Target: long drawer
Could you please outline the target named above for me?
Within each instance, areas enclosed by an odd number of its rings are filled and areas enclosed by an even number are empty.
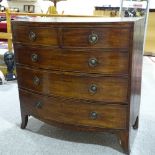
[[[94,26],[96,25],[92,25],[89,27],[84,27],[86,28],[78,27],[74,28],[70,27],[59,27],[59,25],[56,29],[54,26],[48,27],[40,27],[36,26],[32,25],[24,26],[13,26],[13,33],[14,43],[16,42],[20,42],[30,44],[46,45],[55,46],[59,46],[63,48],[123,48],[128,49],[130,44],[130,30],[127,28],[119,28],[101,27],[95,28]]]
[[[124,51],[115,50],[111,51],[99,50],[69,50],[54,48],[47,47],[31,46],[22,46],[17,44],[15,47],[16,64],[17,63],[25,65],[34,66],[39,68],[48,69],[79,72],[95,73],[112,74],[128,74],[128,68],[129,56],[128,52]]]
[[[105,77],[101,75],[97,74],[75,74],[67,72],[49,72],[49,71],[33,69],[17,66],[17,70],[18,80],[19,87],[28,89],[45,94],[49,95],[62,96],[70,98],[92,100],[110,102],[127,102],[128,88],[128,79],[126,78],[114,77]]]
[[[30,92],[24,91],[20,89],[19,93],[20,95],[20,99],[21,107],[25,109],[26,110],[28,114],[41,118],[43,119],[41,120],[46,120],[52,122],[52,121],[60,123],[79,125],[94,127],[107,128],[124,129],[126,128],[127,114],[127,106],[123,105],[111,105],[91,104],[83,101],[82,103],[77,101],[71,100],[63,100],[59,98],[41,96]]]

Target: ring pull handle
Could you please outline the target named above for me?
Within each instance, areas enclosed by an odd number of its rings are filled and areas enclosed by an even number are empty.
[[[36,75],[33,79],[33,81],[34,85],[38,86],[40,84],[40,80]]]
[[[95,58],[90,58],[89,61],[90,62],[88,62],[90,67],[96,67],[98,63],[98,60]]]
[[[39,109],[41,109],[43,105],[43,103],[39,101],[38,100],[35,104],[35,107]]]
[[[96,33],[92,32],[93,33],[89,35],[89,43],[92,44],[96,44],[98,40],[98,35]]]
[[[32,31],[29,32],[29,37],[30,41],[35,41],[36,39],[36,33],[35,33]]]
[[[90,118],[94,120],[98,118],[98,116],[97,112],[91,112],[90,114]]]
[[[91,94],[95,94],[97,91],[97,86],[94,84],[93,84],[89,87],[89,91]]]
[[[32,62],[37,62],[38,60],[38,55],[34,53],[31,55],[31,58]]]

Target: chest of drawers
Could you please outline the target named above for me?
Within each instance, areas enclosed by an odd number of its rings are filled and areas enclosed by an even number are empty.
[[[31,115],[47,123],[57,126],[72,129],[87,131],[108,131],[117,134],[124,150],[129,155],[130,149],[132,132],[132,128],[136,129],[138,128],[141,85],[141,74],[142,66],[144,19],[140,18],[113,18],[109,19],[99,18],[77,18],[65,17],[41,18],[12,21],[13,39],[16,63],[22,121],[21,128],[25,128],[28,121],[28,116]]]

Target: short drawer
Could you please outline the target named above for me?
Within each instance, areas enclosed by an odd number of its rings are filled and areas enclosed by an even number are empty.
[[[52,122],[52,121],[65,124],[76,125],[88,126],[92,127],[107,128],[124,129],[126,128],[127,114],[127,106],[123,105],[105,105],[89,103],[85,101],[81,101],[62,99],[58,98],[41,96],[33,93],[21,90],[19,92],[20,96],[20,98],[21,108],[22,108],[27,111],[28,114],[35,116],[44,120]]]
[[[35,47],[22,46],[16,45],[15,47],[15,51],[16,63],[32,66],[45,69],[49,69],[67,71],[82,72],[93,73],[114,74],[128,74],[128,67],[129,59],[128,52],[124,51],[115,50],[111,51],[103,50],[64,50],[55,48],[55,49],[51,48],[39,47],[35,46]]]
[[[65,47],[74,47],[79,48],[83,47],[88,48],[125,48],[129,48],[130,40],[130,29],[126,28],[112,28],[108,27],[94,28],[82,28],[78,27],[80,28],[65,28],[63,29],[62,40],[62,46]]]
[[[12,27],[13,29],[13,41],[15,42],[19,42],[28,44],[32,45],[33,44],[41,44],[46,45],[57,46],[58,44],[58,32],[57,28],[49,27],[40,27],[24,26],[14,26]]]
[[[50,72],[42,70],[31,69],[18,66],[17,67],[18,83],[20,88],[25,88],[48,95],[61,96],[71,98],[90,100],[100,101],[113,102],[119,103],[120,102],[127,102],[128,78],[112,77],[105,77],[101,75],[95,74],[77,74],[66,72]]]

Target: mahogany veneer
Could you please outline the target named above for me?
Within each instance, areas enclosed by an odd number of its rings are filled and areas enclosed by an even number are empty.
[[[28,116],[31,115],[45,122],[53,125],[72,129],[88,131],[107,131],[115,133],[119,136],[121,145],[126,153],[130,154],[132,132],[132,128],[136,129],[138,128],[141,85],[141,79],[144,31],[144,18],[138,18],[78,18],[64,17],[44,18],[39,17],[34,19],[28,19],[12,21],[13,41],[14,45],[17,71],[20,102],[22,122],[21,127],[23,130],[26,126],[28,121]]]

